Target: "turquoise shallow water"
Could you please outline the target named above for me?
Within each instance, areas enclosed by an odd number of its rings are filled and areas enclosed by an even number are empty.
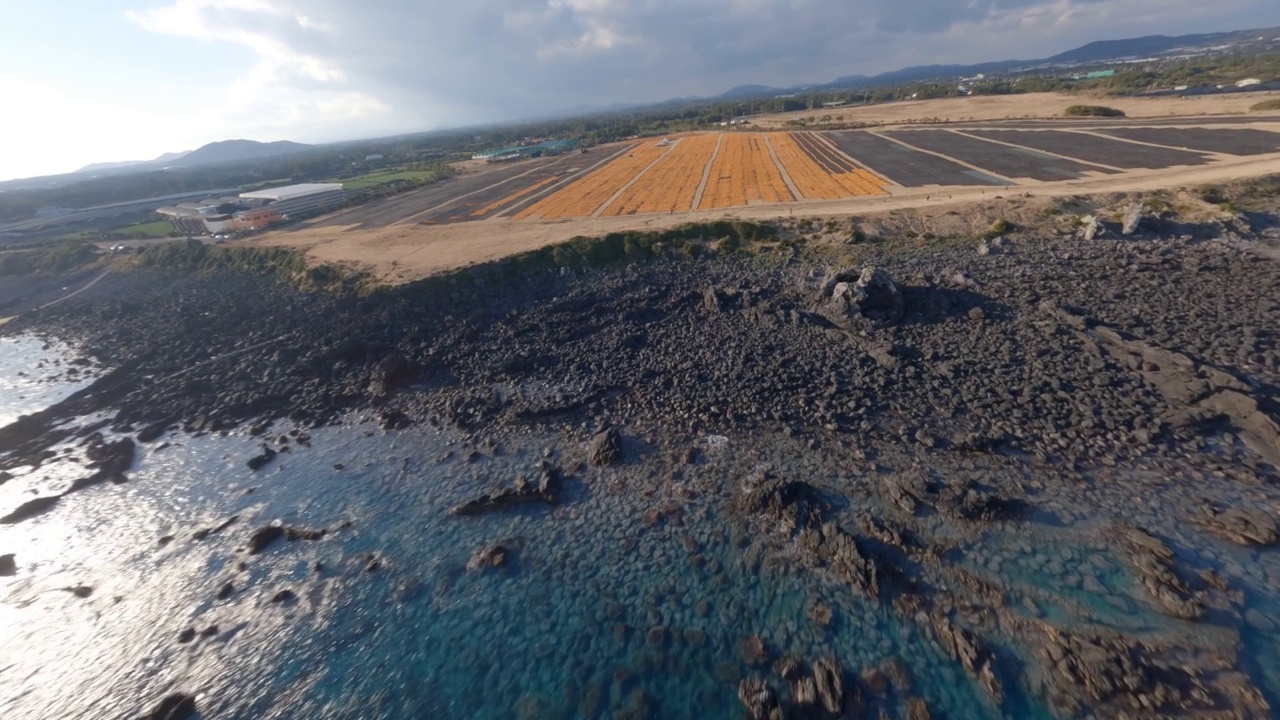
[[[0,526],[0,553],[17,553],[18,575],[0,582],[0,718],[132,718],[172,691],[192,693],[205,718],[740,718],[737,679],[768,670],[748,667],[738,646],[758,633],[773,653],[835,657],[852,674],[901,659],[914,675],[914,689],[941,716],[958,720],[1000,717],[975,685],[918,626],[824,578],[766,570],[742,551],[748,539],[729,519],[725,507],[747,473],[764,461],[831,487],[853,487],[862,480],[824,473],[790,445],[740,437],[700,439],[706,460],[681,478],[667,477],[652,457],[611,470],[577,468],[582,449],[550,436],[524,435],[467,462],[472,446],[456,434],[424,428],[389,434],[354,416],[347,427],[313,431],[310,448],[295,444],[257,474],[245,467],[262,442],[246,435],[165,438],[141,449],[127,484],[99,486],[68,496],[51,512],[15,526]],[[1145,632],[1169,621],[1147,612],[1118,561],[1056,529],[1034,537],[993,535],[958,561],[1013,585],[1045,591],[1096,611],[1099,622]],[[569,475],[560,507],[534,506],[473,519],[447,516],[446,509],[491,487],[508,486],[521,472],[533,477],[544,447]],[[36,495],[59,492],[86,471],[76,463],[54,462],[0,486],[0,512]],[[258,557],[242,551],[253,531],[277,519],[298,527],[340,529],[320,541],[280,542]],[[508,568],[478,573],[463,570],[471,553],[500,541],[516,549]],[[1248,640],[1261,677],[1275,676],[1274,625]],[[1045,708],[1014,693],[1005,716],[1044,717]],[[1042,601],[1026,610],[1068,622],[1070,612]],[[833,610],[829,627],[809,617],[818,603]],[[1265,593],[1253,599],[1264,620],[1276,603]],[[217,527],[234,516],[232,525],[199,541],[195,531]],[[270,602],[286,587],[298,596],[292,605]],[[1261,572],[1272,572],[1273,558],[1254,558]],[[1237,563],[1250,556],[1227,549],[1221,556]],[[227,581],[236,589],[227,600],[216,596]],[[887,704],[892,715],[902,716],[899,696]],[[63,588],[93,587],[87,599]],[[0,349],[30,359],[35,349]],[[188,628],[198,633],[193,643],[178,642]],[[70,390],[49,385],[48,398]],[[846,508],[849,525],[862,507]]]

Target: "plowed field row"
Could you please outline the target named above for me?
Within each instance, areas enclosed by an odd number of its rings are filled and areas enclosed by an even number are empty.
[[[514,192],[507,196],[501,199],[491,203],[471,213],[472,217],[481,217],[501,208],[511,204],[520,199],[560,179],[560,176],[553,176],[544,179],[532,185]]]
[[[845,158],[841,156],[810,133],[801,133],[793,135],[797,142],[811,158],[831,174],[835,175],[852,172],[858,168]]]
[[[655,160],[670,150],[670,146],[660,146],[651,140],[634,147],[623,155],[590,174],[543,199],[515,215],[515,219],[525,219],[531,217],[550,219],[591,216],[621,188]]]
[[[612,216],[651,213],[665,213],[690,210],[707,163],[716,146],[719,136],[715,134],[692,135],[681,139],[677,146],[622,194],[603,214]]]
[[[886,182],[871,172],[855,168],[851,163],[840,158],[828,148],[813,147],[820,142],[815,138],[785,133],[774,133],[769,136],[780,160],[802,195],[809,199],[840,199],[853,196],[886,195]],[[814,155],[818,153],[828,162],[822,164]],[[846,169],[839,172],[831,172],[832,167]],[[804,145],[808,145],[813,151],[806,151]]]
[[[720,151],[711,169],[710,177],[699,209],[704,210],[750,205],[754,202],[774,203],[795,201],[794,197],[785,184],[780,171],[771,158],[762,135],[754,134],[724,134]]]

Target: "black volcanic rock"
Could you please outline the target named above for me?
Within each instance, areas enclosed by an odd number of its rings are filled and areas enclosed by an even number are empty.
[[[327,529],[316,530],[286,526],[277,521],[256,531],[249,541],[248,550],[250,555],[260,554],[273,544],[282,539],[291,542],[302,540],[312,541],[321,539],[329,533]]]
[[[187,720],[195,715],[198,710],[194,696],[178,693],[165,697],[154,709],[138,718],[138,720]]]
[[[47,497],[40,497],[26,502],[8,514],[0,518],[0,524],[15,524],[47,512],[57,505],[62,496],[49,496]]]
[[[612,427],[601,431],[591,438],[589,449],[589,457],[591,464],[600,467],[605,467],[616,463],[622,459],[622,451],[621,436],[617,429]]]

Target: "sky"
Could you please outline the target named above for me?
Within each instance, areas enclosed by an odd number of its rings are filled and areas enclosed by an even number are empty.
[[[65,172],[96,162],[141,160],[230,138],[327,142],[526,118],[566,109],[720,93],[742,83],[787,86],[918,65],[1043,58],[1094,40],[1280,26],[1280,3],[1270,0],[884,0],[58,0],[0,0],[0,180]]]

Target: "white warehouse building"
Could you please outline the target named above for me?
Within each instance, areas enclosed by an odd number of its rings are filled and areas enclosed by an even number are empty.
[[[285,217],[297,216],[338,207],[345,201],[346,191],[341,183],[307,183],[244,193],[239,196],[244,200],[266,201],[266,207]]]

